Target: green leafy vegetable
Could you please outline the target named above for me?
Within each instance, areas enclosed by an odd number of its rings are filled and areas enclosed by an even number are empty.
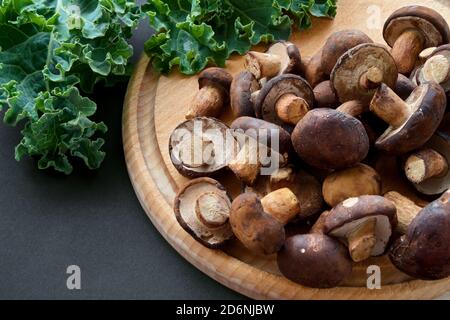
[[[107,129],[104,124],[94,122],[90,118],[96,111],[96,104],[87,98],[81,96],[80,92],[92,92],[95,84],[100,81],[110,83],[128,74],[127,63],[132,54],[132,48],[126,41],[141,16],[140,10],[132,0],[0,0],[0,108],[6,108],[4,121],[10,125],[23,124],[23,139],[16,148],[16,159],[20,160],[25,156],[37,156],[38,166],[43,169],[51,167],[68,175],[73,169],[69,157],[78,157],[90,168],[98,168],[105,156],[101,149],[104,140],[96,137],[97,133],[104,133]]]
[[[151,59],[154,67],[161,72],[166,73],[170,71],[172,67],[178,66],[181,72],[187,74],[197,73],[211,63],[223,66],[227,58],[234,52],[243,54],[249,50],[251,46],[259,43],[282,39],[286,39],[290,36],[293,23],[299,29],[309,28],[311,24],[311,16],[324,17],[334,17],[336,13],[336,0],[190,0],[149,0],[147,5],[142,8],[149,17],[151,26],[158,32],[145,43],[145,51]]]

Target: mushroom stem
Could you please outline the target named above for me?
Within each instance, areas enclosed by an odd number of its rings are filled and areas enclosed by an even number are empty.
[[[378,89],[375,94],[370,104],[370,110],[372,111],[379,117],[394,128],[398,128],[406,122],[411,113],[409,105],[404,101],[391,89],[383,83]]]
[[[286,188],[282,188],[274,191],[268,194],[260,200],[263,207],[264,211],[273,217],[283,225],[287,224],[293,218],[300,213],[300,205],[298,200],[296,196],[290,189]]]
[[[290,93],[281,96],[278,100],[275,107],[276,112],[278,117],[284,122],[295,125],[300,121],[309,110],[309,106],[305,99],[302,98]]]
[[[271,78],[277,75],[281,68],[281,58],[277,55],[253,51],[249,51],[246,55],[244,64],[246,69],[252,73],[258,80],[265,77]]]
[[[412,182],[418,184],[423,182],[430,178],[437,177],[441,177],[447,174],[449,167],[448,163],[445,157],[438,152],[432,149],[424,149],[414,153],[408,157],[404,168],[407,178]]]
[[[369,111],[368,105],[365,104],[360,101],[356,100],[352,100],[346,102],[339,106],[336,110],[345,113],[354,117],[356,117],[360,115],[365,112]]]
[[[372,250],[376,243],[375,229],[376,225],[376,218],[369,218],[362,223],[358,228],[353,231],[347,236],[349,252],[351,257],[353,261],[358,262],[362,261],[370,257]]]
[[[195,209],[196,216],[197,216],[201,223],[210,228],[214,228],[219,227],[227,223],[229,214],[230,208],[226,201],[223,197],[219,195],[214,192],[209,192],[204,194],[203,194],[196,200]]]
[[[422,208],[414,203],[413,201],[399,193],[394,191],[390,191],[383,196],[392,202],[395,206],[397,210],[397,214],[398,224],[395,230],[401,234],[405,234],[409,225],[410,225],[413,219],[415,218]]]
[[[205,86],[199,90],[193,99],[187,112],[185,116],[186,119],[191,119],[197,117],[204,116],[215,117],[219,115],[223,107],[224,95],[223,91],[219,88],[212,86]]]
[[[394,44],[392,48],[391,53],[395,61],[398,68],[399,73],[408,74],[412,71],[415,66],[418,57],[421,52],[424,48],[424,44],[425,40],[423,35],[419,32],[413,29],[410,29],[403,32],[397,39]]]
[[[436,47],[430,47],[421,51],[418,58],[421,65],[423,65],[426,61],[436,49]]]
[[[372,89],[379,87],[383,80],[383,71],[381,70],[377,67],[372,67],[367,70],[367,72],[362,75],[360,79],[360,83],[361,87],[362,87],[369,90]]]
[[[251,93],[251,97],[250,100],[251,100],[253,104],[255,104],[259,94],[261,90],[257,90]]]
[[[294,183],[295,175],[293,168],[289,166],[285,166],[287,167],[280,168],[271,174],[270,179],[269,181],[271,190],[275,190],[288,187]]]
[[[445,56],[441,55],[437,55],[428,59],[424,65],[422,72],[423,76],[426,81],[434,81],[440,84],[446,82],[450,77],[450,63],[449,59]]]
[[[259,158],[257,141],[253,140],[252,138],[248,138],[246,142],[236,156],[236,157],[229,162],[228,166],[234,173],[239,179],[248,185],[252,185],[256,179],[259,174],[261,166],[261,163]]]

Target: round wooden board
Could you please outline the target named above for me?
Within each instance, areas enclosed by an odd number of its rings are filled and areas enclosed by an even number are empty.
[[[163,236],[182,256],[199,269],[224,285],[249,297],[259,299],[428,299],[436,297],[450,290],[450,278],[430,282],[411,279],[394,268],[386,256],[355,264],[352,276],[342,287],[331,289],[312,289],[295,284],[280,275],[274,257],[259,257],[250,253],[236,241],[232,242],[223,251],[208,249],[197,242],[180,227],[173,214],[172,205],[177,189],[188,180],[179,175],[170,162],[168,148],[169,133],[183,120],[188,103],[197,91],[197,77],[186,77],[175,71],[168,76],[160,76],[153,73],[147,57],[143,56],[136,67],[127,92],[123,117],[123,140],[127,166],[132,183],[139,200],[152,222]],[[450,8],[447,0],[411,1],[398,0],[394,2],[380,0],[362,1],[339,0],[338,15],[334,21],[314,19],[312,30],[294,34],[290,39],[300,47],[303,56],[309,56],[319,49],[329,34],[335,31],[350,28],[356,28],[364,31],[378,42],[382,42],[381,33],[383,22],[390,13],[399,7],[411,3],[427,5],[439,11],[448,21],[450,17]],[[382,289],[371,290],[366,288],[367,270],[368,265],[377,265],[381,267]],[[239,183],[229,174],[217,177],[235,196],[239,192]],[[227,62],[227,69],[233,74],[242,69],[242,57],[235,56]],[[231,122],[231,116],[229,111],[221,118],[226,122]],[[405,186],[401,186],[403,193],[409,192]]]

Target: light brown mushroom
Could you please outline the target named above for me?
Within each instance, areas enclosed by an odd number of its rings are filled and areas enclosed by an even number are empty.
[[[193,99],[186,115],[186,119],[192,119],[196,117],[218,117],[228,102],[230,87],[232,80],[232,76],[222,68],[212,67],[204,70],[200,73],[198,78],[199,88],[200,89]]]

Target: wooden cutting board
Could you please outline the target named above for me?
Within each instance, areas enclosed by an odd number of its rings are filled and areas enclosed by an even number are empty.
[[[372,258],[362,263],[354,264],[352,277],[341,287],[332,289],[312,289],[295,284],[280,275],[274,257],[265,258],[253,255],[240,245],[238,241],[231,243],[224,251],[208,249],[197,242],[179,226],[173,214],[172,205],[177,189],[188,180],[179,175],[169,160],[168,144],[170,133],[183,120],[189,102],[198,90],[197,76],[187,77],[173,71],[169,76],[160,76],[152,71],[148,58],[143,56],[136,67],[128,88],[123,116],[123,141],[128,171],[137,196],[150,219],[162,235],[182,256],[199,269],[222,284],[251,298],[266,299],[430,299],[450,290],[450,278],[431,282],[413,280],[395,269],[386,257]],[[303,56],[310,56],[317,51],[332,32],[344,29],[355,28],[366,32],[374,41],[384,43],[382,36],[382,26],[388,15],[396,9],[406,4],[421,4],[434,8],[450,21],[450,3],[446,0],[405,1],[369,0],[371,1],[338,0],[338,14],[335,20],[317,19],[313,20],[313,29],[292,35],[291,41],[297,44]],[[370,290],[366,288],[367,276],[366,272],[367,266],[374,264],[381,267],[382,288],[378,290]],[[232,175],[217,177],[231,192],[234,197],[239,191],[239,184]],[[243,69],[243,58],[234,55],[227,63],[227,70],[234,74]],[[228,123],[232,120],[230,111],[221,118]],[[398,186],[402,191],[407,190],[408,186]]]

